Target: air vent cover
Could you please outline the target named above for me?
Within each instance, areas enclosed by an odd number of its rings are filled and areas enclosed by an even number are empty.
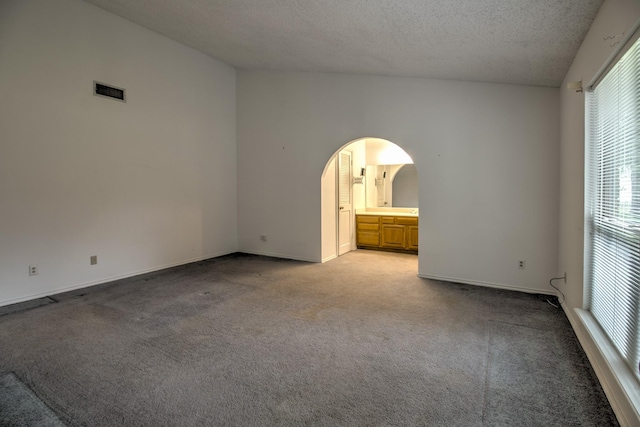
[[[94,82],[94,95],[99,96],[115,99],[120,101],[125,102],[125,89],[112,86],[108,85],[95,81]]]

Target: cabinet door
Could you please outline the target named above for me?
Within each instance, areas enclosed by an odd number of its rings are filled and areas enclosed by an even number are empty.
[[[418,250],[419,235],[418,234],[418,226],[407,226],[407,249],[412,250]]]
[[[381,231],[381,247],[404,249],[406,240],[406,226],[400,225],[382,224]]]

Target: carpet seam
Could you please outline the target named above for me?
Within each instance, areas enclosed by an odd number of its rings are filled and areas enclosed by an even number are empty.
[[[487,360],[485,371],[485,383],[483,400],[482,415],[482,426],[486,426],[486,412],[488,404],[489,386],[489,374],[491,367],[492,358],[491,357],[491,344],[493,337],[493,328],[491,324],[494,320],[489,320],[485,322],[485,328],[488,329],[487,352],[486,360]]]

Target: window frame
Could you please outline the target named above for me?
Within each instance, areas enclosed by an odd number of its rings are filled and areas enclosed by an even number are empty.
[[[612,153],[607,153],[609,157],[620,154],[619,144],[626,148],[626,139],[620,144],[620,99],[619,81],[609,81],[619,76],[609,77],[611,72],[620,73],[620,68],[627,65],[620,62],[629,51],[635,50],[634,72],[640,75],[640,31],[636,31],[628,40],[587,90],[585,109],[585,220],[584,268],[585,278],[584,307],[593,317],[609,341],[630,369],[636,382],[640,385],[640,291],[629,297],[631,303],[621,315],[600,312],[603,307],[616,311],[618,298],[625,298],[625,293],[638,291],[625,289],[625,280],[618,281],[618,267],[621,271],[620,277],[629,268],[631,275],[640,278],[640,261],[630,252],[626,258],[617,256],[618,251],[640,249],[640,142],[634,143],[640,136],[640,122],[637,135],[632,137],[633,163],[635,169],[631,173],[632,186],[630,211],[628,215],[621,210],[620,169],[617,165],[618,159],[601,160],[603,156],[594,147],[594,137],[606,142],[610,140],[597,134],[604,128],[594,128],[594,121],[602,110],[594,111],[598,101],[596,92],[601,84],[611,85],[617,92],[604,95],[614,97],[616,101],[614,140]],[[615,260],[631,260],[631,265],[602,266],[600,270],[594,271],[593,264],[611,260],[606,257],[595,261],[597,252],[615,252]],[[593,277],[608,269],[615,269],[615,280],[605,279],[606,287],[601,277]],[[640,101],[633,110],[636,121],[632,121],[632,129],[640,118]],[[640,82],[632,93],[640,93]],[[609,196],[604,206],[600,204],[605,196]],[[633,335],[633,342],[629,343],[627,338],[629,334]],[[597,291],[606,294],[608,298],[596,295]],[[628,322],[630,310],[634,313]],[[622,321],[616,322],[616,317],[621,317]],[[623,327],[622,336],[617,332]],[[595,284],[596,279],[601,281],[599,285]],[[610,306],[611,300],[617,301]],[[629,286],[635,286],[631,280]],[[604,289],[610,286],[615,289]],[[623,329],[627,326],[631,331]]]

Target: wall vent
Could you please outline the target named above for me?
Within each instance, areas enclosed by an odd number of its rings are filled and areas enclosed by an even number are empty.
[[[125,95],[125,89],[119,88],[95,81],[93,83],[94,91],[94,95],[118,100],[122,102],[126,102]]]

